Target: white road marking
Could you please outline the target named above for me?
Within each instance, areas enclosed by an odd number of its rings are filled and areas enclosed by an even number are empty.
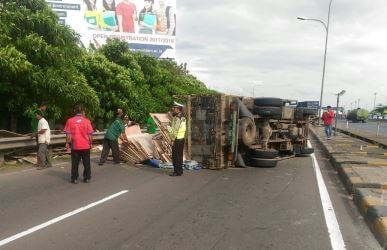
[[[313,165],[316,175],[317,182],[320,194],[321,201],[323,209],[325,219],[330,239],[332,248],[333,250],[337,250],[346,249],[346,248],[340,229],[335,213],[328,191],[324,182],[323,176],[322,176],[320,168],[315,155],[314,152],[311,156],[313,161]],[[307,145],[312,148],[312,146],[309,140]]]
[[[13,241],[23,237],[37,231],[63,220],[71,216],[75,215],[84,211],[88,209],[103,203],[119,196],[128,192],[130,192],[128,190],[124,190],[117,193],[107,197],[98,201],[85,206],[77,209],[73,211],[60,216],[50,220],[46,222],[31,228],[27,230],[7,238],[0,241],[0,246],[2,246],[7,244]]]

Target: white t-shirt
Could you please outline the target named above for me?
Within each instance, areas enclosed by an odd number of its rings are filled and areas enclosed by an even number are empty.
[[[38,142],[41,143],[45,143],[49,144],[50,143],[50,139],[51,135],[49,125],[47,121],[43,118],[41,118],[38,123],[38,132],[43,129],[46,129],[45,133],[42,134],[38,134]]]

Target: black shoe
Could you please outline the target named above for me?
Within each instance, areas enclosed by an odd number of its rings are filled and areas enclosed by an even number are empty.
[[[89,183],[90,181],[90,179],[86,178],[82,181],[85,183]]]
[[[71,182],[73,184],[78,184],[78,180],[76,179],[72,179]]]
[[[177,176],[180,176],[176,173],[174,172],[168,175],[173,177]]]
[[[98,165],[101,166],[105,163],[103,163],[99,162]]]

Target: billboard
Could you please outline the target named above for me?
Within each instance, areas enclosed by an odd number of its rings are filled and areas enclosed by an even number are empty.
[[[47,4],[57,13],[61,24],[68,25],[80,35],[82,43],[87,47],[91,44],[98,48],[105,43],[108,38],[117,38],[128,42],[131,50],[138,51],[154,55],[158,58],[175,58],[176,11],[176,0],[71,0],[46,0]]]

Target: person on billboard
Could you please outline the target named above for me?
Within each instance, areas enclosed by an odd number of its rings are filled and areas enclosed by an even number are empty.
[[[144,7],[141,11],[139,15],[139,33],[142,34],[154,34],[156,29],[157,23],[157,15],[155,11],[153,11],[153,8],[154,0],[144,0]]]
[[[119,32],[133,33],[135,32],[135,28],[134,24],[137,19],[137,12],[135,4],[133,3],[129,0],[122,0],[122,2],[117,5],[116,10],[116,16],[117,16]]]
[[[176,19],[175,8],[166,4],[166,0],[159,0],[160,9],[157,12],[157,21],[156,34],[162,35],[175,36],[176,23]]]
[[[84,18],[88,25],[88,28],[94,30],[100,29],[99,28],[99,23],[98,25],[99,15],[100,14],[97,10],[96,3],[97,0],[84,0],[85,6],[86,4],[86,9]]]
[[[99,25],[103,30],[108,31],[118,31],[118,27],[116,15],[116,7],[115,0],[103,0],[102,4],[103,6],[102,12],[101,12],[99,21]]]

